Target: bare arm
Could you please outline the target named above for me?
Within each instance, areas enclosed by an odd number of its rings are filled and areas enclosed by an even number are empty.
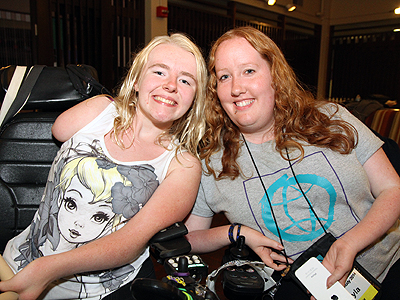
[[[370,157],[364,165],[371,187],[371,191],[376,199],[366,216],[352,229],[334,243],[328,252],[323,262],[326,267],[333,273],[328,280],[328,286],[339,280],[344,281],[351,268],[356,255],[359,252],[382,236],[395,222],[399,218],[400,212],[400,179],[396,172],[390,163],[383,150],[379,149],[375,154]]]
[[[214,251],[230,244],[228,233],[230,225],[221,226],[210,228],[212,219],[198,216],[191,214],[185,223],[189,232],[187,237],[192,247],[192,252],[201,253]],[[274,249],[280,251],[284,247],[279,243],[266,237],[261,233],[243,225],[240,232],[241,235],[245,236],[246,243],[268,266],[277,270],[281,270],[286,267],[283,265],[279,265],[274,261],[286,262],[286,259],[281,255],[271,250]],[[237,234],[237,227],[235,227],[234,236]]]
[[[59,254],[45,256],[35,260],[14,276],[11,280],[0,282],[0,290],[4,291],[11,290],[17,292],[21,300],[28,299],[36,299],[49,283],[59,278],[78,273],[113,268],[129,263],[136,259],[146,247],[149,239],[160,230],[175,222],[180,221],[190,212],[196,196],[201,174],[200,162],[188,153],[183,153],[186,159],[179,159],[188,167],[184,167],[174,159],[171,163],[167,176],[144,207],[121,229],[109,235],[89,243],[76,249]]]
[[[110,104],[111,100],[104,96],[97,96],[83,101],[62,113],[56,120],[52,127],[52,132],[54,137],[61,142],[65,142],[70,138],[83,127],[88,124],[94,119]]]
[[[185,224],[189,232],[186,236],[191,245],[192,252],[197,253],[205,253],[214,251],[219,249],[230,244],[228,236],[223,234],[228,232],[229,226],[225,226],[215,227],[211,229],[210,228],[212,221],[212,217],[202,217],[191,214],[186,221]]]

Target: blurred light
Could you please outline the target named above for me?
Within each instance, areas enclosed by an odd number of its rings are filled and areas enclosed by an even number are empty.
[[[400,32],[400,28],[397,28],[392,31],[396,32]]]
[[[276,0],[269,0],[267,1],[268,5],[273,6],[276,2]]]
[[[397,7],[394,11],[395,14],[400,14],[400,7]]]
[[[296,9],[296,5],[292,4],[287,4],[286,7],[289,12],[291,12],[295,10]]]

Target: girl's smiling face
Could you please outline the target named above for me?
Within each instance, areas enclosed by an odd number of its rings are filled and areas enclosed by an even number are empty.
[[[173,121],[177,120],[185,114],[191,106],[195,97],[197,89],[197,69],[196,60],[193,54],[173,44],[160,44],[153,49],[150,53],[140,79],[135,85],[135,90],[138,91],[138,109],[142,113],[153,123],[160,127],[167,128],[171,126]]]
[[[93,199],[93,195],[90,189],[88,189],[82,185],[76,176],[74,176],[70,185],[65,192],[61,204],[58,215],[58,224],[60,232],[64,239],[71,243],[86,243],[99,237],[115,215],[112,210],[111,203],[107,203],[103,201],[99,201],[92,203]]]
[[[219,45],[215,54],[215,69],[217,80],[217,94],[223,108],[234,123],[238,126],[240,130],[246,137],[257,136],[268,136],[268,139],[273,139],[275,92],[272,86],[272,78],[269,64],[253,47],[245,38],[237,37],[224,41]]]

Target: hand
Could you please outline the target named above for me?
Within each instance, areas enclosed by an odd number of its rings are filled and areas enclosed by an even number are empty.
[[[46,282],[46,271],[40,267],[36,260],[29,264],[22,270],[15,275],[11,279],[0,282],[0,291],[2,292],[11,291],[15,292],[19,295],[18,300],[26,300],[37,299],[47,286],[48,285],[43,283]]]
[[[262,260],[267,266],[272,268],[278,271],[284,270],[287,266],[287,261],[284,255],[279,253],[285,248],[278,242],[266,237],[258,231],[242,225],[241,234],[245,236],[245,242]],[[289,263],[294,262],[289,257],[288,259]]]
[[[330,248],[323,261],[323,265],[330,271],[332,275],[328,277],[327,282],[327,288],[331,287],[338,280],[343,286],[352,268],[355,257],[357,253],[351,245],[351,244],[346,241],[344,237],[342,237],[334,242]]]

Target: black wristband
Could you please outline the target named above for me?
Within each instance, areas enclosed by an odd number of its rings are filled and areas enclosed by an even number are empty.
[[[230,226],[228,233],[228,236],[231,243],[235,243],[235,241],[233,237],[233,232],[234,228],[237,224],[236,223],[232,223]]]
[[[241,225],[242,224],[236,224],[238,225],[237,234],[236,241],[237,241],[240,235]]]
[[[237,223],[232,223],[229,229],[228,234],[229,239],[231,243],[235,243],[236,242],[233,236],[233,232],[235,227],[238,226],[237,235],[236,240],[237,240],[240,234],[241,224]]]

